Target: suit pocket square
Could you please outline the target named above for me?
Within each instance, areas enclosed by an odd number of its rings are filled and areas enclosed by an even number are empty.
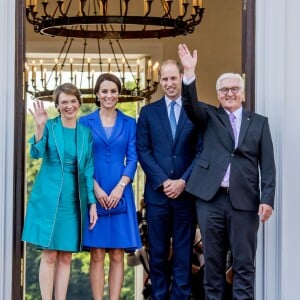
[[[107,216],[113,214],[118,214],[125,213],[127,212],[127,208],[126,201],[124,197],[122,197],[119,201],[117,206],[113,208],[109,209],[106,209],[100,205],[97,205],[97,215],[100,216]]]

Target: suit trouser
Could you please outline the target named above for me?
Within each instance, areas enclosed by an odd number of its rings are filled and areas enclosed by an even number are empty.
[[[254,299],[255,265],[255,258],[257,243],[257,234],[259,223],[259,218],[256,211],[243,211],[234,209],[231,203],[229,194],[221,190],[219,190],[212,200],[208,202],[200,199],[196,199],[197,216],[203,242],[203,248],[205,260],[204,287],[205,286],[206,299],[213,300],[225,300],[225,282],[226,261],[227,251],[231,250],[232,254],[233,280],[232,295],[232,299],[237,300]]]
[[[152,300],[185,300],[190,299],[191,289],[191,262],[192,248],[195,232],[195,225],[196,221],[194,201],[187,199],[185,201],[176,199],[170,199],[168,204],[164,206],[147,205],[146,209],[147,215],[148,229],[150,248],[150,275],[152,287]],[[170,260],[170,248],[172,253],[172,257]],[[170,243],[172,237],[172,243]]]

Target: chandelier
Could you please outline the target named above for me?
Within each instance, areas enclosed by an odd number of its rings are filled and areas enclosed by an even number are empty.
[[[204,10],[202,7],[202,0],[177,0],[179,1],[165,0],[156,1],[150,0],[60,0],[55,1],[47,0],[42,0],[37,6],[37,0],[27,0],[26,11],[27,20],[34,26],[35,32],[56,36],[108,39],[132,39],[159,38],[189,34],[193,32],[195,27],[201,22]],[[42,5],[42,10],[36,8]]]
[[[121,45],[120,40],[127,39],[139,39],[173,37],[192,33],[197,25],[201,22],[204,10],[202,6],[202,0],[180,0],[176,1],[168,0],[84,0],[26,0],[26,17],[28,22],[33,25],[34,32],[44,35],[65,37],[66,39],[53,64],[50,68],[51,72],[45,72],[44,62],[28,61],[25,67],[25,88],[33,97],[43,100],[50,100],[53,90],[47,83],[51,82],[57,85],[63,80],[67,72],[70,81],[77,85],[79,76],[81,83],[86,82],[85,87],[79,86],[86,102],[93,102],[93,81],[98,72],[114,72],[120,79],[122,84],[121,101],[138,101],[142,99],[150,99],[152,94],[157,90],[158,82],[158,64],[152,62],[150,57],[143,57],[134,62],[130,62]],[[73,42],[80,38],[83,42],[82,57],[76,60],[81,63],[75,64],[75,58],[71,57],[71,50]],[[91,39],[98,42],[97,59],[91,59],[87,53],[87,45]],[[101,51],[101,45],[108,41],[111,51],[111,57],[104,59],[104,55]],[[125,85],[129,75],[131,75],[130,87]],[[92,64],[99,69],[97,71],[92,69]],[[74,70],[75,65],[78,65],[79,70]]]
[[[98,76],[104,72],[113,73],[120,79],[122,88],[119,97],[119,102],[131,102],[151,99],[151,95],[157,90],[159,79],[158,73],[159,66],[158,62],[153,63],[150,56],[138,56],[129,54],[125,55],[124,51],[119,41],[105,40],[98,43],[98,53],[92,54],[87,51],[89,45],[86,39],[75,40],[72,38],[66,38],[60,51],[58,54],[46,53],[39,56],[36,54],[27,53],[24,74],[25,89],[34,99],[46,101],[52,101],[52,95],[55,88],[64,82],[70,82],[76,85],[80,89],[84,103],[93,103],[95,99],[94,90],[94,84]],[[101,52],[101,47],[105,47],[105,44],[109,44],[110,50],[110,54],[105,54]],[[71,52],[72,48],[80,48],[79,41],[82,41],[82,49],[80,53]]]

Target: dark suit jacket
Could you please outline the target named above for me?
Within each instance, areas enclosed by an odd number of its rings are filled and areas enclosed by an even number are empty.
[[[183,105],[190,119],[196,124],[204,129],[203,146],[201,156],[196,163],[187,185],[187,191],[204,200],[210,201],[217,192],[219,188],[229,163],[231,163],[230,183],[230,197],[234,208],[242,210],[252,211],[257,210],[260,203],[270,204],[273,208],[275,189],[275,167],[272,141],[267,118],[258,114],[247,111],[243,109],[242,119],[237,149],[234,148],[234,138],[228,115],[222,107],[217,108],[198,101],[196,89],[195,81],[189,85],[183,85]]]
[[[199,134],[193,123],[187,117],[183,108],[181,111],[176,132],[175,140],[173,141],[167,110],[164,98],[158,101],[144,106],[141,110],[137,126],[137,148],[139,161],[146,175],[145,191],[144,195],[146,203],[157,204],[165,204],[168,199],[162,191],[162,183],[169,178],[172,179],[177,179],[181,178],[187,181],[191,173],[193,161],[195,157]]]

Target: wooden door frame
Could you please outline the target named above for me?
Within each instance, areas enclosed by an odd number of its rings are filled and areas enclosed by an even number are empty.
[[[21,234],[23,226],[23,221],[25,201],[25,163],[25,131],[26,107],[23,80],[23,68],[25,60],[25,1],[21,0],[16,0],[16,38],[15,43],[16,47],[15,58],[15,112],[14,121],[15,127],[14,160],[14,219],[15,221],[13,242],[12,283],[12,299],[23,300],[23,283],[25,271],[24,268],[24,248],[21,239]],[[249,110],[254,111],[255,107],[255,0],[243,0],[242,17],[242,71],[245,75],[246,85],[246,98],[245,107]]]
[[[246,98],[244,107],[251,111],[255,111],[255,8],[256,10],[255,0],[243,0],[242,6],[242,72],[245,77],[245,92]]]
[[[24,256],[23,244],[21,241],[21,236],[23,225],[25,198],[25,130],[26,108],[24,87],[23,80],[23,71],[25,52],[25,1],[21,0],[15,0],[15,27],[16,29],[15,42],[15,105],[14,126],[15,124],[14,133],[14,185],[13,194],[14,208],[13,249],[12,274],[12,299],[20,300],[23,299],[24,262],[23,258]]]

